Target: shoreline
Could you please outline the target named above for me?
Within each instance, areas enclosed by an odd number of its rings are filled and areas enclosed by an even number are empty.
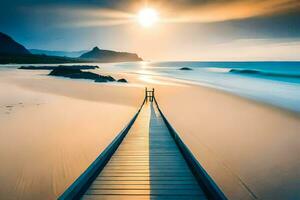
[[[184,85],[203,88],[217,92],[237,98],[241,99],[243,101],[247,101],[247,102],[267,107],[271,109],[279,110],[278,111],[278,112],[282,112],[295,117],[300,117],[300,111],[290,109],[286,108],[273,104],[271,104],[267,102],[261,101],[257,99],[248,97],[232,92],[224,90],[208,84],[202,83],[196,82],[198,81],[193,81],[181,79],[179,79],[171,77],[166,77],[159,75],[146,75],[144,76],[155,77],[154,79],[159,80],[155,82],[157,83],[155,84],[159,84],[160,81],[164,82],[168,82],[174,85]],[[133,77],[140,75],[139,74],[127,73],[123,73],[113,72],[115,73],[108,72],[103,73],[107,75],[111,74],[115,74],[120,77],[125,76],[123,77],[127,78],[130,80],[131,75]],[[149,81],[151,82],[144,81],[145,85],[146,84],[153,84],[153,82]],[[134,82],[138,81],[136,78],[133,78]],[[138,82],[143,82],[142,80]]]
[[[281,111],[290,113],[291,115],[300,116],[300,107],[296,109],[294,105],[287,105],[291,103],[285,102],[270,102],[262,97],[248,94],[236,91],[227,87],[218,86],[205,81],[201,82],[194,80],[186,78],[178,77],[167,76],[163,74],[142,74],[131,71],[118,72],[114,70],[110,70],[113,66],[106,67],[108,66],[101,66],[100,69],[94,70],[89,70],[89,71],[100,75],[111,76],[117,75],[117,79],[122,79],[126,80],[126,76],[122,76],[125,74],[128,76],[132,75],[148,77],[154,77],[154,81],[156,79],[166,80],[166,82],[171,82],[197,86],[208,88],[229,94],[243,99],[248,101],[249,100],[254,103],[262,104],[266,106],[278,109]],[[29,66],[36,67],[41,65],[39,64],[34,64],[32,65],[28,64],[24,64],[25,67]],[[67,66],[71,66],[82,65],[81,63],[65,64]],[[92,64],[96,65],[102,64],[104,65],[108,63],[87,63],[88,66]],[[267,80],[275,83],[279,83],[282,81],[276,80]],[[135,80],[135,82],[145,82],[145,84],[149,84],[145,81]],[[241,75],[241,77],[248,78],[248,76]],[[259,81],[261,78],[255,76]],[[40,71],[35,69],[31,71],[37,71]],[[54,63],[53,66],[58,66]],[[78,79],[80,81],[84,79]],[[14,67],[17,68],[17,66]],[[112,64],[114,63],[109,63]]]

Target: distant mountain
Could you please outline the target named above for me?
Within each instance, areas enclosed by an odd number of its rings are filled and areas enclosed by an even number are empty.
[[[32,54],[41,55],[56,56],[67,57],[76,58],[87,52],[88,52],[88,50],[76,51],[51,51],[47,50],[33,49],[29,49],[29,50]]]
[[[142,57],[141,59],[137,54],[124,52],[119,52],[108,50],[104,50],[97,48],[99,47],[94,47],[92,50],[86,53],[82,54],[79,58],[81,59],[93,61],[104,62],[121,62],[138,61],[142,61]]]
[[[18,55],[27,55],[31,54],[25,47],[15,41],[9,36],[1,32],[0,33],[0,54]]]
[[[65,52],[61,51],[48,51],[42,50],[32,49],[33,54],[23,46],[15,41],[9,36],[5,34],[0,32],[0,64],[44,64],[67,63],[75,63],[98,62],[115,62],[138,61],[143,60],[136,54],[129,53],[125,52],[118,52],[106,50],[100,50],[97,46],[90,51]]]
[[[55,56],[37,55],[31,54],[29,50],[28,50],[22,45],[13,40],[11,37],[5,34],[0,32],[0,64],[28,64],[26,63],[32,64],[61,63],[87,62],[77,58],[71,58]]]

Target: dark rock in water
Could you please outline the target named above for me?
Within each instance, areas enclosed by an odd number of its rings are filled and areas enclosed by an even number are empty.
[[[59,66],[61,67],[57,67],[50,72],[49,75],[52,76],[58,76],[70,78],[75,79],[86,79],[93,80],[96,82],[112,82],[116,80],[113,77],[109,76],[103,76],[95,73],[82,71],[79,69],[71,68],[68,66]]]
[[[67,77],[72,74],[81,73],[83,72],[79,69],[70,68],[63,66],[60,67],[58,67],[52,70],[49,74],[49,75],[56,76],[63,76]]]
[[[67,76],[66,77],[74,79],[87,79],[94,80],[98,79],[100,75],[90,72],[83,72],[81,71],[77,73],[71,73],[67,74]]]
[[[288,74],[282,73],[277,73],[273,72],[261,71],[253,69],[231,69],[229,72],[233,74],[243,75],[250,76],[265,76],[270,77],[287,78],[295,78],[299,79],[300,78],[300,74],[292,74],[286,73]]]
[[[99,49],[98,47],[94,47],[92,50],[86,53],[83,54],[78,58],[92,61],[105,62],[121,62],[138,61],[142,61],[142,57],[141,59],[137,54],[125,52],[119,52],[108,50]]]
[[[193,70],[191,68],[187,67],[183,67],[178,70]]]
[[[97,82],[95,83],[100,82],[108,82],[108,80],[104,78],[100,77],[99,77],[93,81]]]
[[[99,75],[99,76],[96,80],[95,78],[95,82],[112,82],[116,80],[112,77],[110,76],[103,76]]]
[[[128,81],[126,79],[122,78],[123,79],[120,79],[116,82],[128,83]]]
[[[104,76],[110,81],[116,81],[113,77],[109,76]]]
[[[59,67],[62,67],[70,69],[79,69],[83,70],[94,69],[100,68],[98,66],[86,65],[61,65],[57,66],[22,66],[17,69],[32,70],[51,70],[55,69]]]
[[[228,72],[233,73],[248,74],[259,74],[260,72],[256,70],[248,69],[232,69]]]

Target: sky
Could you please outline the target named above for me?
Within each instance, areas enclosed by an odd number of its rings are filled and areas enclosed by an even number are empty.
[[[294,0],[154,0],[62,0],[58,1],[52,0],[0,0],[0,31],[9,35],[27,48],[74,51],[92,49],[95,45],[102,49],[109,49],[119,51],[135,52],[145,60],[159,61],[164,60],[197,60],[202,61],[245,60],[300,60],[300,0]],[[146,28],[138,24],[137,13],[145,7],[155,9],[159,16],[159,20],[153,26]]]

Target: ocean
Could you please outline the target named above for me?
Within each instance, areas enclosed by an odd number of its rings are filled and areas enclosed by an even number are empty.
[[[193,62],[178,61],[174,62],[144,62],[126,63],[104,64],[99,64],[100,68],[102,66],[108,70],[139,74],[145,76],[173,78],[179,80],[218,89],[251,99],[293,111],[300,112],[300,62]],[[179,70],[183,67],[191,68],[191,70]]]

